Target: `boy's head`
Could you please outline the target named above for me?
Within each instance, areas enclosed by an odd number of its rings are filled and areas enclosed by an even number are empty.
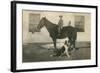
[[[59,18],[62,18],[64,16],[60,15]]]

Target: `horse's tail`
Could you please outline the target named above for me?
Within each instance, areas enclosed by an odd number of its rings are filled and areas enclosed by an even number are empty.
[[[75,32],[74,37],[75,35],[74,39],[77,40],[77,29],[75,27],[74,34]]]

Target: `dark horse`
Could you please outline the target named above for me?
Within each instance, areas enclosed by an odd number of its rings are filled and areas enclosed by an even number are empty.
[[[47,19],[45,18],[47,17],[43,17],[40,21],[37,27],[38,31],[40,31],[40,29],[44,26],[45,26],[50,35],[51,39],[52,38],[54,45],[55,50],[57,50],[56,45],[56,40],[59,39],[63,39],[67,37],[68,37],[68,38],[70,42],[73,46],[74,49],[75,47],[75,43],[77,36],[77,32],[75,28],[71,26],[67,26],[62,28],[61,33],[58,37],[58,25],[52,23]]]

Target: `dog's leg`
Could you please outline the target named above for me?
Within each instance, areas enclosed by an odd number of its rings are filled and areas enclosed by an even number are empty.
[[[69,51],[65,52],[65,54],[69,59],[70,57],[70,56],[68,52]]]
[[[69,59],[70,57],[70,56],[68,52],[68,47],[65,45],[64,44],[65,49],[64,53]]]
[[[70,57],[69,53],[66,53],[68,57],[69,59]]]

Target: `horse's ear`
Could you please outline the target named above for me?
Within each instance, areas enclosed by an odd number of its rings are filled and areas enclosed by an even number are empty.
[[[46,16],[44,16],[43,19],[46,19]]]

